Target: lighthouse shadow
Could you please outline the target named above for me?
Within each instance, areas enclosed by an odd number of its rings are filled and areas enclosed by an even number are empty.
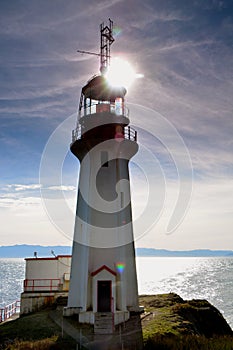
[[[141,323],[140,314],[136,313],[131,316],[129,320],[115,327],[114,333],[110,334],[95,334],[93,337],[93,341],[89,342],[85,347],[86,349],[105,350],[143,350],[143,340]]]

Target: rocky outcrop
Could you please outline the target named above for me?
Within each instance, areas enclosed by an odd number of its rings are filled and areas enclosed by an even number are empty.
[[[233,331],[224,318],[218,309],[217,309],[206,300],[192,300],[188,301],[178,304],[175,308],[177,314],[181,317],[187,322],[189,323],[189,327],[193,334],[202,335],[206,337],[220,336],[225,335],[233,335]]]
[[[233,336],[233,331],[224,318],[218,309],[217,309],[206,300],[189,300],[191,301],[184,300],[178,295],[174,293],[170,293],[168,294],[140,296],[140,303],[144,305],[146,312],[145,316],[142,320],[143,329],[147,332],[149,337],[160,334],[163,335],[194,335],[203,336],[208,338],[216,336]]]

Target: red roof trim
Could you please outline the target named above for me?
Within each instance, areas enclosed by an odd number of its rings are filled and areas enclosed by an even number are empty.
[[[70,258],[73,256],[71,255],[59,255],[55,257],[45,257],[37,258],[39,257],[35,258],[37,257],[29,258],[28,258],[23,259],[27,261],[30,260],[36,260],[34,261],[39,260],[58,260],[60,258]]]
[[[94,270],[91,274],[91,276],[95,276],[96,275],[101,271],[105,269],[106,270],[115,276],[117,275],[116,272],[111,269],[107,266],[106,265],[102,265],[100,268],[95,271]]]

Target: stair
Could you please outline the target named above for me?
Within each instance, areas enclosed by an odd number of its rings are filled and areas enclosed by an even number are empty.
[[[114,331],[114,314],[111,312],[99,312],[95,313],[94,332],[96,334],[112,334]]]
[[[67,305],[68,297],[69,296],[59,296],[56,300],[56,305],[59,306],[65,306]]]

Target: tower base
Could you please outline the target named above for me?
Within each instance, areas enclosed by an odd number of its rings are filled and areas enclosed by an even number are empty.
[[[82,312],[79,307],[64,307],[63,312],[63,316],[65,317],[69,317],[74,315],[78,315],[78,319],[79,323],[86,323],[94,325],[96,327],[97,323],[103,323],[99,321],[102,319],[106,324],[106,320],[107,318],[110,323],[111,321],[111,325],[115,326],[125,322],[129,320],[130,316],[130,312],[128,311],[117,311],[113,313],[111,312],[96,312],[90,311]]]

